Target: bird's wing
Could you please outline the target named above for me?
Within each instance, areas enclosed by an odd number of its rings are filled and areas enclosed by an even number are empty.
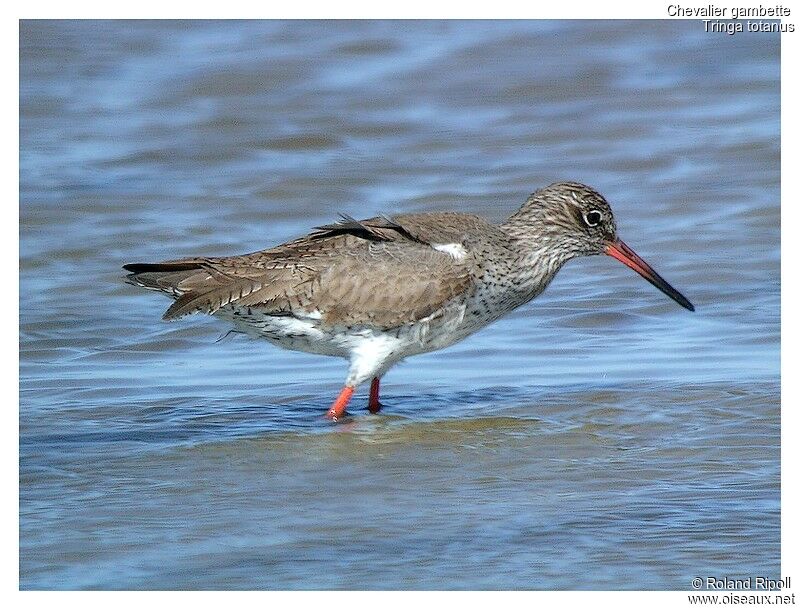
[[[166,320],[199,311],[212,314],[224,306],[257,307],[271,315],[320,315],[327,323],[392,328],[427,317],[451,300],[466,297],[473,285],[473,260],[463,245],[462,235],[479,219],[462,214],[429,215],[401,215],[393,219],[379,217],[361,221],[346,217],[340,223],[319,227],[314,233],[271,249],[234,257],[185,259],[161,263],[128,265],[130,282],[172,294],[178,298],[163,316]]]

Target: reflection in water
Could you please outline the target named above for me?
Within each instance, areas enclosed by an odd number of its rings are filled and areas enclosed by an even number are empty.
[[[20,580],[22,588],[684,588],[698,574],[779,576],[779,38],[769,35],[708,36],[696,22],[30,22],[21,24],[20,279]],[[340,382],[345,362],[283,351],[238,335],[215,342],[228,328],[201,316],[166,325],[159,318],[168,301],[123,285],[121,263],[194,254],[235,254],[274,245],[337,217],[454,209],[502,220],[536,187],[564,178],[586,182],[606,194],[614,208],[622,238],[693,300],[699,311],[690,316],[607,256],[575,261],[534,302],[449,350],[410,358],[384,378],[384,414],[368,417],[362,390],[341,426],[321,418]]]

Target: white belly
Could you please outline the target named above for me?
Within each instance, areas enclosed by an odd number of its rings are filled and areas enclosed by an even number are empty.
[[[465,316],[466,306],[462,304],[454,304],[440,312],[411,324],[388,330],[382,330],[366,327],[327,326],[317,311],[303,317],[266,315],[255,310],[244,307],[225,307],[216,312],[216,316],[231,322],[240,330],[251,336],[266,339],[284,348],[313,353],[346,357],[365,339],[383,337],[385,341],[395,343],[395,349],[400,357],[442,349],[464,338],[489,323]]]
[[[433,315],[413,323],[389,330],[378,329],[366,326],[358,327],[330,326],[325,324],[319,312],[312,312],[302,317],[266,315],[258,310],[232,306],[221,308],[215,315],[234,323],[236,327],[251,336],[265,339],[283,348],[311,353],[349,358],[351,364],[348,382],[356,385],[371,377],[380,376],[390,367],[406,357],[444,348],[457,342],[491,322],[482,316],[469,315],[466,304],[454,303]]]

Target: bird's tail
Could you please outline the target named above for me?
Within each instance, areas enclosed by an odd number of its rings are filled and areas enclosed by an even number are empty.
[[[198,279],[202,280],[208,277],[208,272],[203,266],[207,261],[203,259],[185,259],[155,263],[136,263],[126,264],[122,267],[130,272],[125,279],[127,283],[147,289],[161,292],[177,299],[191,292]]]
[[[246,301],[247,297],[261,289],[263,285],[259,282],[250,278],[233,278],[215,267],[212,259],[184,259],[157,263],[139,263],[127,264],[122,267],[131,272],[126,278],[126,283],[161,292],[173,297],[175,301],[163,315],[163,319],[172,320],[198,311],[212,314],[229,303]],[[260,298],[253,296],[251,300]]]
[[[170,261],[158,263],[137,263],[127,264],[122,267],[130,273],[126,277],[126,282],[138,286],[153,290],[157,290],[178,297],[182,292],[181,283],[188,278],[202,270],[202,260],[186,260],[184,261]]]

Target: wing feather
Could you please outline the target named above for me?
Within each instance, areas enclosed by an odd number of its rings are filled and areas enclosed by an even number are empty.
[[[359,221],[345,215],[339,223],[319,227],[309,235],[271,249],[233,257],[183,259],[151,264],[138,263],[124,266],[129,271],[128,282],[167,293],[176,298],[163,317],[169,320],[200,311],[211,315],[224,307],[259,307],[267,314],[275,315],[319,313],[329,324],[366,325],[391,328],[430,316],[452,300],[465,298],[474,284],[474,271],[470,255],[458,259],[436,248],[431,244],[460,243],[480,219],[468,215],[452,213],[433,216],[422,214],[398,216],[393,219],[378,217]]]

